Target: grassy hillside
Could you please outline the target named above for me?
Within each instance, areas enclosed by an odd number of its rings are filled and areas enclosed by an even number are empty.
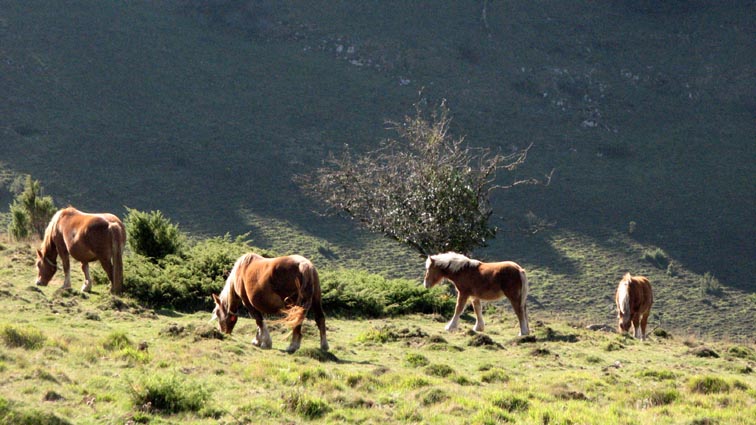
[[[514,259],[532,272],[535,299],[547,309],[596,321],[606,320],[613,286],[625,271],[650,274],[659,292],[663,323],[715,335],[753,335],[756,220],[754,118],[755,5],[745,2],[477,2],[250,2],[188,0],[111,2],[80,0],[60,3],[39,0],[0,3],[0,182],[28,172],[40,180],[59,205],[71,203],[85,210],[159,209],[194,234],[249,233],[256,246],[305,254],[321,266],[361,268],[391,276],[420,277],[423,260],[399,246],[356,230],[344,221],[317,216],[318,206],[297,190],[290,177],[317,168],[325,156],[348,143],[357,150],[368,150],[387,134],[383,122],[408,113],[420,90],[432,102],[446,97],[454,115],[454,131],[473,144],[504,149],[535,143],[522,176],[557,170],[551,187],[519,189],[494,195],[495,223],[502,228],[498,238],[476,255],[485,259]],[[662,249],[678,268],[671,275],[642,259],[645,250]],[[723,287],[714,298],[700,294],[701,280],[708,271]],[[7,205],[12,195],[0,188],[0,205]]]
[[[510,310],[492,306],[486,309],[487,332],[479,335],[468,333],[473,318],[463,316],[463,331],[450,334],[443,330],[445,318],[432,315],[413,315],[373,320],[327,319],[331,353],[320,352],[314,323],[306,322],[302,349],[292,356],[282,351],[288,344],[285,330],[273,326],[273,350],[261,351],[250,344],[256,326],[251,319],[242,318],[232,337],[221,338],[207,322],[210,312],[187,314],[170,310],[146,310],[127,298],[112,298],[101,285],[91,295],[59,290],[59,278],[43,289],[30,285],[34,278],[33,261],[28,245],[2,242],[0,253],[0,298],[5,306],[0,313],[0,421],[10,423],[335,423],[393,423],[397,422],[490,424],[497,423],[711,423],[748,424],[756,414],[756,347],[753,342],[713,341],[659,329],[644,343],[611,332],[586,330],[584,322],[572,322],[542,313],[533,312],[534,339],[516,339],[516,320]]]

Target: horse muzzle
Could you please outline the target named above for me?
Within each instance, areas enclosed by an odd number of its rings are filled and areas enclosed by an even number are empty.
[[[48,282],[43,282],[43,281],[38,279],[35,283],[38,286],[47,286],[48,284]]]

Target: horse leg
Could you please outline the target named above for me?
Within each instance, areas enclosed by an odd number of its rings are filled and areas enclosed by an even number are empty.
[[[484,332],[485,324],[482,316],[482,312],[481,301],[477,298],[473,298],[472,304],[474,311],[476,315],[476,322],[473,330],[477,332]]]
[[[106,273],[110,282],[111,282],[111,289],[115,283],[114,284],[113,268],[112,263],[111,263],[109,258],[105,257],[107,258],[100,258],[99,261],[103,269]]]
[[[269,334],[267,327],[265,323],[261,312],[254,308],[249,309],[256,321],[258,327],[255,338],[253,339],[252,344],[263,349],[268,349],[272,347],[272,341]]]
[[[302,324],[295,326],[292,330],[292,338],[289,346],[285,351],[289,353],[293,353],[299,349],[301,345],[302,335]]]
[[[518,319],[518,321],[520,328],[519,336],[524,336],[529,334],[529,330],[526,306],[518,299],[508,298]]]
[[[85,277],[85,280],[83,285],[81,289],[82,292],[91,292],[91,288],[92,286],[90,277],[89,270],[88,262],[82,262],[81,264],[81,268],[83,273]]]
[[[329,345],[327,341],[326,333],[325,315],[323,311],[321,301],[315,301],[312,306],[315,320],[320,334],[320,344],[321,350],[325,351],[329,351]]]
[[[642,339],[642,335],[640,325],[640,313],[635,313],[632,318],[632,322],[634,330],[634,337],[637,339]]]
[[[458,326],[458,322],[460,317],[466,306],[469,294],[461,292],[458,293],[454,315],[450,322],[446,325],[445,329],[450,332],[457,330]]]
[[[646,335],[647,323],[651,312],[647,312],[642,316],[640,326],[641,324],[641,339],[644,340],[646,339]]]
[[[59,252],[64,273],[64,280],[63,289],[71,288],[70,265],[70,259],[68,254],[63,252]]]

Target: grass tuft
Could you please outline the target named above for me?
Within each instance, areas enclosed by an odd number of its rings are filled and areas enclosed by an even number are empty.
[[[525,398],[509,393],[494,393],[490,400],[492,405],[496,407],[513,413],[516,412],[522,412],[527,410],[529,406],[529,401]]]
[[[29,350],[36,350],[42,347],[46,341],[46,337],[38,330],[32,327],[21,329],[11,326],[4,326],[0,334],[5,345],[10,348],[23,348]]]
[[[283,404],[287,410],[297,414],[308,420],[314,420],[322,417],[332,410],[326,401],[316,398],[310,397],[299,391],[295,391],[287,394],[283,397]]]
[[[423,355],[415,353],[407,353],[404,358],[404,363],[410,367],[417,368],[426,366],[430,363],[427,357]]]
[[[133,405],[140,410],[148,412],[169,413],[192,412],[198,412],[205,407],[210,394],[201,384],[187,381],[182,377],[175,374],[154,374],[143,377],[140,382],[131,384],[131,392]]]
[[[720,393],[726,393],[730,391],[730,386],[724,379],[713,376],[697,376],[690,379],[688,386],[691,391],[695,393],[705,394]]]

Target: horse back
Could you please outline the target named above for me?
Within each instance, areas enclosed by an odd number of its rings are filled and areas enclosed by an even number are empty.
[[[59,237],[58,243],[64,243],[67,251],[77,260],[90,261],[102,256],[108,258],[112,255],[113,245],[113,236],[111,232],[111,227],[116,227],[120,244],[125,243],[125,229],[120,219],[114,215],[109,213],[97,214],[84,213],[70,207],[61,211],[57,226]]]
[[[505,294],[508,298],[518,298],[521,288],[522,282],[520,273],[522,269],[517,263],[510,261],[502,261],[504,262],[482,263],[478,268],[481,277],[480,282],[475,284],[479,287],[477,292],[482,299],[496,299]]]
[[[633,276],[629,284],[629,288],[631,300],[631,308],[633,308],[640,313],[644,313],[648,312],[653,304],[653,292],[649,280],[643,276]]]
[[[303,257],[297,255],[273,258],[256,258],[247,264],[243,273],[242,281],[243,291],[250,303],[257,309],[264,313],[269,314],[277,313],[288,305],[298,301],[303,295],[308,296],[313,294],[302,294],[302,289],[305,282],[310,282],[310,276],[305,276],[302,272],[302,268],[306,269],[313,266],[308,260]]]

